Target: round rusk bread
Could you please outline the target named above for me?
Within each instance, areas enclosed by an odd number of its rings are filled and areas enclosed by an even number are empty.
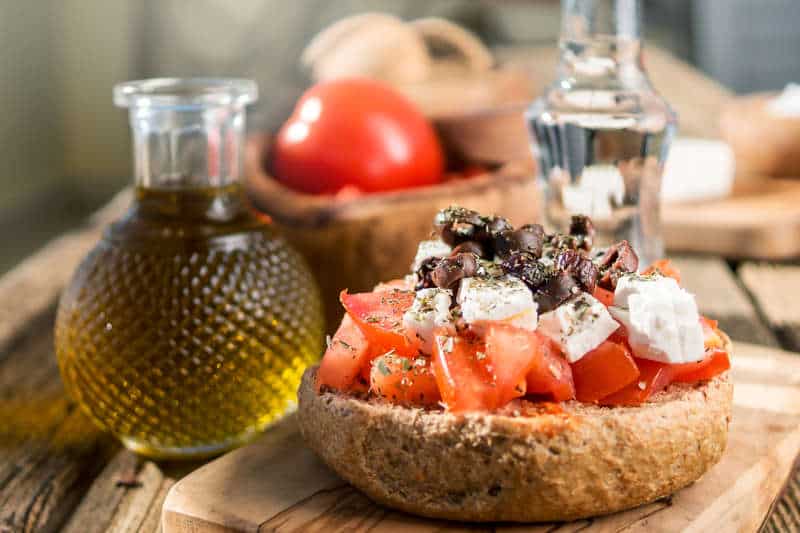
[[[500,413],[471,413],[458,415],[439,410],[409,408],[332,392],[315,392],[316,367],[306,370],[299,391],[299,425],[306,442],[334,471],[378,503],[418,515],[462,521],[510,521],[517,522],[564,521],[614,512],[654,501],[694,482],[719,460],[725,448],[732,406],[733,386],[726,374],[698,384],[674,384],[637,407],[606,407],[569,401],[561,404],[514,403]]]

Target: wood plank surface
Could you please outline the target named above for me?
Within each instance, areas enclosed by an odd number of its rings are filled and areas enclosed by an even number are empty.
[[[770,327],[777,332],[784,347],[789,350],[800,351],[800,299],[797,294],[800,289],[800,266],[792,265],[779,265],[748,262],[741,265],[738,272],[743,284],[751,295],[759,311],[763,315]]]
[[[55,531],[78,503],[94,477],[103,467],[118,446],[110,437],[99,430],[66,398],[58,376],[50,324],[18,340],[15,351],[0,362],[0,531]]]
[[[585,529],[591,531],[753,531],[760,526],[776,495],[783,486],[800,451],[800,358],[772,349],[741,343],[735,346],[733,377],[735,383],[734,412],[728,447],[721,461],[698,482],[667,499],[629,511],[575,523],[528,526],[478,525],[477,530],[518,532]],[[303,446],[293,417],[289,417],[256,443],[231,453],[201,468],[180,481],[170,491],[164,504],[163,533],[203,533],[210,531],[435,531],[463,530],[464,525],[416,518],[378,506],[340,480]]]

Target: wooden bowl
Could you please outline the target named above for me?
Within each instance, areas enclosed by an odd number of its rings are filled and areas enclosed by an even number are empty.
[[[760,93],[733,99],[723,110],[720,121],[720,127],[722,138],[731,145],[735,155],[737,173],[745,175],[763,175],[775,177],[800,177],[800,118],[776,116],[767,109],[768,102],[778,94],[772,93]]]
[[[255,207],[269,216],[291,244],[305,256],[316,276],[322,292],[329,329],[335,329],[342,314],[338,299],[339,292],[346,288],[354,292],[370,290],[379,282],[400,277],[408,273],[419,241],[430,237],[434,213],[448,205],[457,204],[486,213],[497,213],[507,217],[514,225],[538,220],[540,211],[538,187],[533,166],[527,163],[507,163],[483,175],[447,181],[434,186],[345,198],[304,194],[287,188],[270,176],[268,171],[269,135],[255,135],[248,139],[245,160],[248,194]]]

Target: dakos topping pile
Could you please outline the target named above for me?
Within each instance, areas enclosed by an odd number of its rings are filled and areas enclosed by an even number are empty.
[[[723,338],[715,321],[700,317],[694,297],[681,287],[678,273],[665,259],[639,272],[638,256],[626,240],[602,250],[593,248],[594,229],[590,218],[574,216],[568,234],[548,234],[537,224],[515,228],[503,217],[487,216],[459,207],[450,207],[438,213],[434,221],[437,239],[420,242],[409,277],[380,285],[372,293],[340,294],[346,314],[336,334],[331,339],[317,374],[317,388],[367,396],[402,405],[459,411],[496,411],[516,399],[557,402],[574,400],[610,406],[641,404],[674,382],[701,382],[726,371],[730,365]]]

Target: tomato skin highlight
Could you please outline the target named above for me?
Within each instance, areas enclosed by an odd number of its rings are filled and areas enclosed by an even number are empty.
[[[293,113],[279,131],[271,153],[271,170],[278,180],[293,189],[312,194],[333,194],[350,185],[368,193],[435,184],[441,181],[444,168],[444,152],[432,125],[410,100],[387,84],[364,78],[351,78],[322,82],[308,89],[297,103]]]
[[[559,352],[558,346],[550,339],[542,335],[537,334],[541,343],[541,347],[535,360],[526,377],[526,385],[527,393],[534,394],[550,395],[555,402],[571,400],[575,398],[575,388],[571,366]]]
[[[411,339],[403,326],[403,314],[412,305],[415,295],[413,291],[391,289],[387,290],[350,294],[343,290],[340,295],[340,299],[345,309],[367,339],[371,350],[374,354],[385,353],[393,350],[398,354],[404,356],[415,356],[418,352],[418,343],[416,339]]]
[[[607,340],[572,364],[572,372],[575,385],[577,400],[587,403],[595,402],[621,389],[636,380],[639,376],[639,370],[629,350],[624,345],[612,342]]]
[[[489,322],[486,327],[485,348],[487,367],[494,374],[497,398],[495,400],[498,406],[503,406],[513,399],[524,395],[527,391],[519,384],[526,381],[526,377],[533,366],[543,359],[542,351],[542,341],[535,333],[503,323]]]
[[[331,341],[323,357],[317,372],[316,388],[318,392],[323,385],[339,391],[346,391],[351,390],[362,370],[369,363],[369,346],[366,338],[351,318],[346,314],[340,326]]]
[[[485,344],[479,339],[466,338],[462,336],[454,336],[448,331],[443,329],[435,332],[434,339],[433,369],[440,395],[448,410],[452,412],[481,411],[493,410],[498,406],[496,388],[493,377],[485,362],[485,349]]]
[[[638,405],[644,402],[653,395],[668,387],[673,381],[674,372],[673,365],[661,363],[644,359],[634,358],[640,373],[638,378],[618,391],[601,399],[599,404],[610,406],[627,406]]]
[[[438,404],[441,398],[436,380],[429,360],[421,357],[414,359],[386,354],[377,357],[372,361],[369,379],[370,383],[370,390],[376,395],[396,404],[411,406],[430,406]]]
[[[669,259],[662,259],[654,262],[642,272],[642,275],[649,275],[655,273],[661,274],[663,276],[673,278],[679,285],[681,281],[680,271],[674,267]]]
[[[713,349],[708,351],[706,356],[703,360],[693,363],[687,363],[672,365],[674,374],[673,381],[678,382],[695,382],[708,380],[726,371],[730,368],[730,362],[728,353],[724,350],[718,349]]]

